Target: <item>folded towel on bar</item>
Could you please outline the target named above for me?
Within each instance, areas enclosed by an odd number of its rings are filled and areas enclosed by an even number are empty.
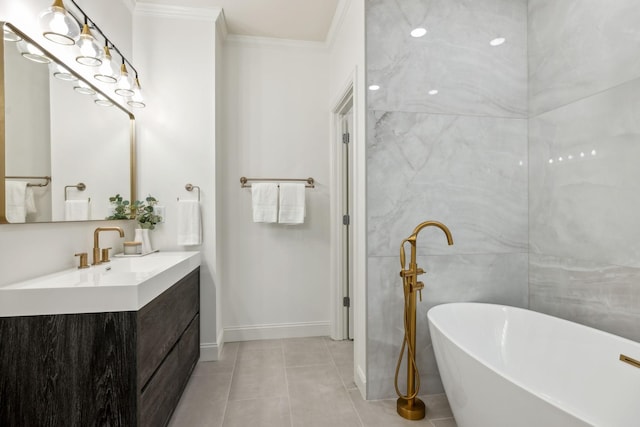
[[[27,209],[27,186],[28,182],[24,181],[11,181],[5,180],[6,216],[7,221],[11,223],[23,223],[26,221]]]
[[[299,183],[280,183],[279,212],[278,222],[286,224],[300,224],[304,223],[305,213],[305,184]]]
[[[177,244],[184,246],[198,245],[202,244],[202,226],[200,202],[196,200],[178,200],[178,207],[177,217],[178,221],[178,233]]]
[[[278,185],[275,183],[254,183],[251,185],[252,191],[253,222],[275,223],[278,219],[277,210],[278,212]]]
[[[77,200],[65,200],[64,206],[65,208],[65,221],[84,221],[90,219],[90,199],[79,199]]]

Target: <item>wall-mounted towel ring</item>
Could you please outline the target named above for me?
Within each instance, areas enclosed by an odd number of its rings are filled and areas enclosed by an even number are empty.
[[[193,185],[190,183],[189,183],[185,185],[185,189],[190,192],[194,190],[195,189],[197,189],[198,197],[198,203],[200,200],[200,187],[195,185]],[[180,200],[179,197],[177,198],[178,202]]]
[[[64,187],[64,199],[65,201],[68,200],[68,196],[67,192],[68,188],[77,188],[78,191],[83,191],[86,189],[86,185],[83,183],[81,182],[75,185],[68,185]]]

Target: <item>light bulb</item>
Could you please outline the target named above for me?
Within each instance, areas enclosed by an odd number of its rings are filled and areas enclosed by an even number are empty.
[[[134,95],[133,86],[124,62],[123,62],[121,66],[121,73],[116,86],[115,93],[123,97],[129,97]]]
[[[136,108],[142,108],[146,107],[141,91],[140,83],[136,76],[133,89],[134,93],[130,100],[126,103],[130,106]]]
[[[99,93],[96,93],[96,98],[94,101],[97,105],[105,107],[109,107],[113,106],[113,103],[107,98],[103,95]]]
[[[4,24],[3,30],[4,34],[4,41],[13,42],[17,42],[23,39]]]
[[[51,71],[54,77],[64,81],[74,81],[78,80],[76,76],[71,73],[63,66],[59,64],[51,62]]]
[[[20,40],[22,41],[17,42],[16,46],[21,55],[25,58],[35,62],[40,63],[47,64],[51,62],[51,59],[46,56],[39,48],[29,43],[24,40]]]
[[[112,84],[117,82],[116,73],[112,61],[112,57],[108,46],[104,46],[102,55],[101,57],[102,63],[94,76],[94,78],[102,82]]]
[[[92,95],[96,94],[95,90],[91,88],[88,84],[83,81],[79,80],[77,85],[73,87],[76,92],[86,95]]]
[[[427,34],[427,30],[424,28],[420,27],[413,29],[410,33],[410,35],[415,38],[419,38],[422,37]]]
[[[66,45],[74,45],[80,34],[80,29],[78,24],[75,20],[66,10],[63,4],[62,0],[55,0],[51,6],[43,11],[39,18],[40,26],[43,32],[44,37],[56,43]]]
[[[101,50],[95,40],[91,33],[88,25],[84,24],[78,43],[80,54],[76,57],[76,61],[81,64],[87,66],[98,66],[102,64],[102,60],[100,58]]]

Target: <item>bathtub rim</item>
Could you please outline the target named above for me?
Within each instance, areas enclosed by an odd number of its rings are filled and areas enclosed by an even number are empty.
[[[607,336],[640,347],[640,343],[627,338],[592,327],[555,316],[525,308],[495,303],[473,302],[450,302],[436,305],[428,310],[427,315],[429,327],[433,326],[441,334],[460,349],[467,355],[486,368],[518,387],[524,390],[556,408],[569,414],[579,420],[589,425],[595,425],[586,414],[576,412],[574,408],[563,407],[555,399],[551,399],[546,393],[542,393],[533,389],[522,382],[503,372],[501,372],[494,367],[478,357],[465,345],[460,344],[459,340],[452,338],[451,334],[445,332],[437,322],[433,320],[434,314],[438,312],[454,306],[487,306],[494,310],[502,308],[508,311],[523,311],[531,313],[535,316],[539,316],[570,324],[589,329],[592,332],[607,337]],[[435,310],[433,315],[430,311]]]

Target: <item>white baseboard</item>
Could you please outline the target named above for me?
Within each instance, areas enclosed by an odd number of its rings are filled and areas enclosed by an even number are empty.
[[[224,329],[224,337],[226,342],[246,341],[270,339],[294,338],[320,336],[326,336],[330,335],[330,322],[304,322],[302,323],[272,324],[254,325],[234,327],[229,327]]]
[[[211,361],[215,361],[219,360],[219,352],[221,351],[221,347],[216,343],[200,343],[200,361],[206,362]]]

